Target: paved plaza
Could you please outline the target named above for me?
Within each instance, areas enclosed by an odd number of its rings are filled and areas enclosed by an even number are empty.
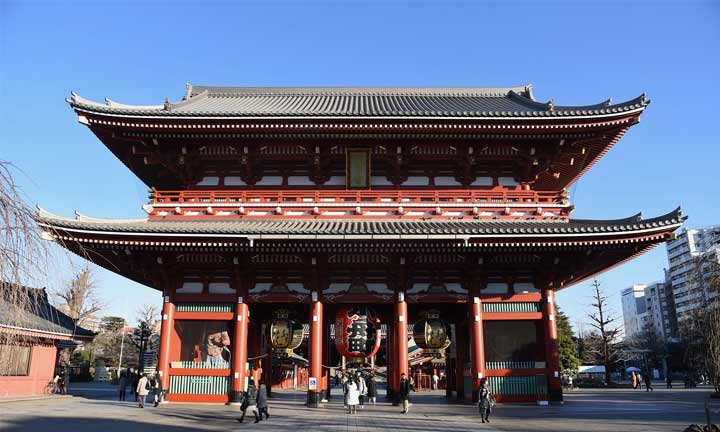
[[[238,416],[237,407],[197,404],[169,404],[156,408],[139,409],[132,402],[114,402],[115,391],[110,385],[78,384],[73,388],[74,397],[10,402],[0,402],[0,430],[4,432],[50,431],[95,432],[173,432],[247,430],[282,431],[372,431],[386,430],[405,431],[581,431],[682,431],[688,424],[704,422],[703,405],[708,389],[659,389],[654,392],[624,390],[584,390],[567,393],[565,405],[540,406],[525,404],[504,404],[497,407],[489,424],[481,424],[474,405],[448,403],[441,392],[414,393],[410,414],[402,415],[399,408],[386,403],[360,410],[357,415],[346,415],[337,396],[322,408],[309,410],[303,406],[305,396],[303,392],[290,390],[276,391],[270,402],[271,419],[254,425],[252,421],[239,424],[235,420]],[[713,409],[720,410],[720,401],[714,401]]]

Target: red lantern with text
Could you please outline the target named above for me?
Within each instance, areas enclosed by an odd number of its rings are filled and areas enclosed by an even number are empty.
[[[337,311],[335,323],[335,340],[336,346],[340,354],[347,357],[371,357],[375,355],[380,347],[381,339],[381,331],[379,318],[373,309],[368,308],[364,306],[347,306],[341,308]]]

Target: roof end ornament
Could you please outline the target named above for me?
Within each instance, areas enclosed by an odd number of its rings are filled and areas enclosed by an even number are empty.
[[[169,111],[171,106],[171,104],[168,98],[166,97],[165,97],[163,105],[163,109],[167,111]]]
[[[555,100],[551,99],[547,102],[546,106],[548,111],[553,111],[555,106],[554,101]]]
[[[191,96],[193,87],[191,83],[190,82],[186,82],[185,87],[186,87],[185,94],[183,98],[183,100],[188,100]]]

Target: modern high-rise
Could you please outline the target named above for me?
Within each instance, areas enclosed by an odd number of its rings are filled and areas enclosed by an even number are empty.
[[[719,294],[716,288],[712,288],[710,283],[710,274],[720,261],[720,225],[711,227],[698,229],[687,229],[678,234],[676,238],[667,242],[669,266],[666,283],[672,289],[678,322],[688,319],[699,308],[709,300]]]
[[[640,336],[646,331],[653,331],[658,341],[666,342],[671,341],[675,336],[674,305],[672,301],[672,297],[668,295],[668,291],[665,282],[656,282],[649,284],[635,284],[622,291],[622,302],[625,336],[629,340]]]

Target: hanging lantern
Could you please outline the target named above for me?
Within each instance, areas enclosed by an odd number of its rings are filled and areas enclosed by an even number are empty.
[[[423,318],[415,322],[413,330],[413,337],[417,346],[423,349],[446,349],[450,344],[450,339],[447,325],[439,316],[438,311],[428,311]]]
[[[381,339],[381,334],[380,321],[374,310],[364,306],[347,306],[341,308],[337,311],[335,323],[335,340],[336,346],[341,355],[348,357],[371,357],[375,355],[380,347]]]
[[[268,339],[271,345],[274,350],[287,350],[291,351],[297,348],[301,345],[303,338],[303,327],[301,323],[289,318],[289,310],[281,309],[274,312],[275,318],[270,324],[268,334]]]

